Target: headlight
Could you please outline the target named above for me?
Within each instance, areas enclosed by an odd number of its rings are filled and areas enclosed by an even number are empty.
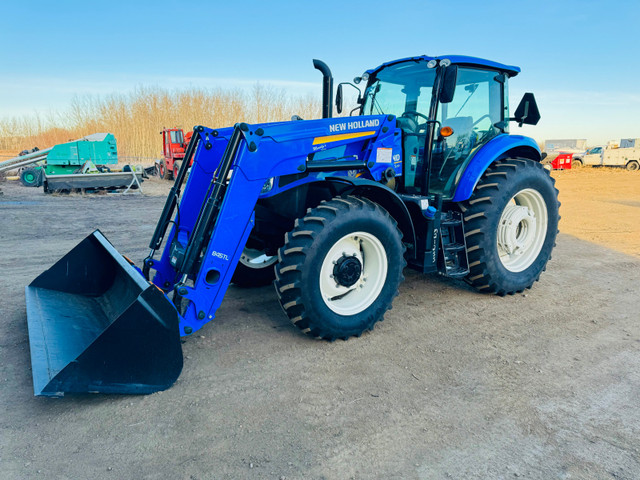
[[[365,83],[368,82],[369,76],[370,75],[366,72],[364,73],[363,74],[361,78],[363,82],[364,81]]]
[[[262,194],[269,192],[273,187],[274,183],[274,177],[271,177],[265,182],[262,188],[261,193]]]

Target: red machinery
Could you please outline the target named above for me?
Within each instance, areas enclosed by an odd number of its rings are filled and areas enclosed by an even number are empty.
[[[551,162],[552,170],[560,170],[571,169],[571,165],[573,153],[561,153]]]
[[[171,180],[176,177],[185,154],[186,147],[191,138],[192,130],[185,135],[182,129],[178,128],[164,128],[161,133],[163,137],[163,158],[156,162],[156,173],[162,178]]]

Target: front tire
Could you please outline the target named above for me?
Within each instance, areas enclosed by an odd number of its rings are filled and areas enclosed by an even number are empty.
[[[172,176],[172,179],[176,179],[178,176],[179,171],[181,166],[181,162],[179,161],[174,161]]]
[[[309,210],[304,218],[296,220],[295,228],[285,236],[285,244],[279,251],[279,262],[276,267],[275,287],[282,307],[294,325],[309,335],[327,340],[346,339],[352,336],[360,336],[365,330],[371,330],[389,308],[403,279],[402,272],[406,264],[403,256],[404,248],[395,220],[380,206],[364,198],[346,195],[321,203],[318,207]]]
[[[639,162],[635,160],[631,160],[633,161],[629,161],[626,166],[626,169],[630,171],[635,171],[639,170],[640,166]]]
[[[531,287],[545,269],[555,243],[558,228],[559,214],[558,192],[554,185],[555,181],[538,162],[522,159],[507,159],[493,164],[483,175],[470,199],[460,204],[464,216],[465,232],[470,271],[465,280],[479,291],[501,295],[512,294]]]
[[[170,180],[172,177],[172,173],[168,170],[167,165],[165,159],[161,159],[158,165],[158,173],[161,179]]]

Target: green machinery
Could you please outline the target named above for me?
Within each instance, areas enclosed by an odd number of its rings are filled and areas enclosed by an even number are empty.
[[[108,171],[108,165],[114,165],[118,162],[116,138],[110,133],[96,133],[74,141],[56,145],[50,149],[38,151],[31,154],[34,160],[38,158],[37,162],[21,169],[20,179],[24,186],[42,186],[45,177],[49,177],[57,175],[67,175],[100,171]],[[27,160],[27,155],[18,158]],[[40,158],[45,154],[46,158]]]
[[[133,179],[133,169],[129,166],[123,167],[124,172],[111,172],[110,166],[114,166],[118,164],[117,144],[114,135],[110,133],[95,133],[70,142],[59,144],[44,150],[36,150],[0,163],[0,171],[19,169],[19,175],[21,183],[26,186],[35,187],[43,186],[45,191],[68,190],[76,188],[113,188],[130,186],[141,181],[141,172],[135,172],[136,180]]]
[[[84,166],[89,166],[89,161],[96,166],[102,167],[108,165],[114,165],[118,163],[117,148],[116,140],[113,134],[109,133],[97,133],[82,138],[82,139],[54,146],[47,156],[45,170],[47,175],[71,174],[76,173],[78,169]]]

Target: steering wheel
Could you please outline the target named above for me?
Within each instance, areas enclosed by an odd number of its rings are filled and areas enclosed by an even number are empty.
[[[482,115],[479,119],[474,122],[473,121],[472,127],[474,127],[481,121],[486,118],[490,118],[490,115],[488,114]]]
[[[407,116],[412,115],[420,117],[425,119],[425,121],[429,121],[428,117],[421,113],[420,112],[408,110],[403,113],[402,116]]]
[[[416,116],[424,119],[425,123],[417,125],[416,133],[418,133],[422,130],[426,130],[426,126],[428,125],[429,119],[427,116],[421,113],[416,111],[409,110],[404,112],[401,116],[404,117]]]

